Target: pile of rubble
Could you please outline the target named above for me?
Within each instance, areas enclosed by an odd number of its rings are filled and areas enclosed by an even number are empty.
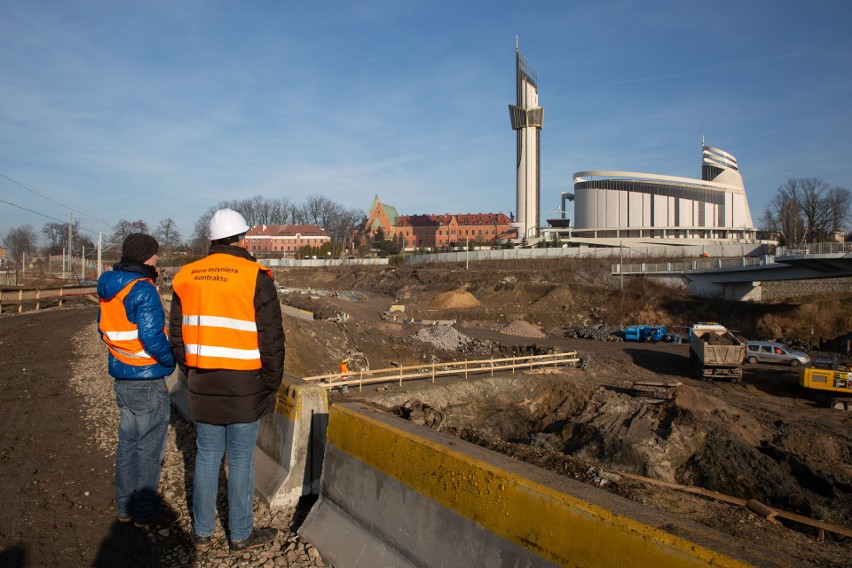
[[[464,354],[481,355],[488,355],[495,351],[497,346],[494,342],[472,338],[461,333],[452,326],[442,325],[437,325],[424,328],[418,331],[413,337],[415,340],[430,344],[436,348],[447,351],[456,351]]]
[[[501,333],[508,335],[532,338],[542,338],[546,337],[539,327],[522,320],[516,320],[501,329]]]
[[[593,326],[581,325],[571,326],[564,329],[564,337],[569,338],[579,338],[606,341],[623,341],[623,330],[618,327],[610,327],[603,324],[597,324]]]

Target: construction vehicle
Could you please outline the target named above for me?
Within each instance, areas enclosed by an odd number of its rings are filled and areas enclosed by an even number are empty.
[[[625,327],[624,332],[624,341],[650,342],[658,342],[665,339],[667,330],[665,326],[635,325]]]
[[[738,383],[742,381],[742,365],[745,354],[745,345],[732,333],[722,325],[714,322],[699,322],[692,325],[689,332],[690,351],[690,362],[695,372],[695,377],[707,380],[720,377],[730,378]]]
[[[852,378],[848,366],[838,363],[837,358],[832,356],[820,356],[814,359],[813,365],[802,370],[799,381],[801,386],[809,390],[812,396],[816,401],[821,402],[834,409],[847,410],[852,410]]]

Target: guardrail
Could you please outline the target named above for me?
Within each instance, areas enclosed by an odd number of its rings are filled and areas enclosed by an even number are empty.
[[[430,378],[433,384],[437,376],[463,375],[466,380],[469,374],[490,373],[492,377],[495,371],[508,370],[512,371],[550,366],[556,367],[561,364],[570,364],[575,365],[580,361],[575,352],[542,355],[518,356],[504,358],[436,363],[426,365],[404,366],[372,370],[352,371],[345,373],[335,373],[306,377],[302,380],[310,382],[318,382],[327,389],[343,386],[358,386],[360,391],[365,384],[397,382],[401,385],[404,380],[410,380]]]
[[[765,258],[743,257],[737,258],[697,260],[681,262],[626,264],[615,264],[611,266],[611,274],[631,274],[683,272],[723,269],[742,268],[769,264]]]
[[[41,309],[41,304],[45,302],[56,301],[61,306],[65,300],[72,297],[76,297],[96,295],[98,289],[94,286],[88,286],[86,287],[65,287],[46,289],[24,290],[25,289],[11,290],[0,290],[0,313],[2,313],[4,306],[16,306],[18,314],[22,312],[25,304],[34,304],[36,312]]]
[[[852,253],[852,242],[821,242],[817,243],[809,243],[798,245],[776,248],[775,256],[794,256],[808,254],[825,254],[848,253]]]

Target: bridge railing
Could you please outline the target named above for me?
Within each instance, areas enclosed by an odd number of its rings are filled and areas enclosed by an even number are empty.
[[[852,253],[852,242],[820,242],[818,243],[808,243],[800,245],[783,246],[776,249],[775,256],[794,256],[808,254],[827,254]]]
[[[676,262],[656,263],[624,264],[615,264],[611,266],[611,274],[640,274],[684,272],[740,268],[765,265],[767,261],[763,258],[747,257],[739,258],[708,259]]]

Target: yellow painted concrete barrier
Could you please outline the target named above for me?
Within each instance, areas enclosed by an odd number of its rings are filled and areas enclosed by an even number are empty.
[[[321,386],[308,383],[298,378],[285,375],[276,397],[275,413],[263,417],[255,450],[255,491],[272,508],[294,505],[304,495],[318,495],[328,416],[328,402],[326,390]],[[180,371],[176,371],[167,380],[173,404],[186,419],[191,421],[189,416],[186,380]]]
[[[330,411],[320,497],[299,531],[335,567],[470,566],[674,567],[687,566],[741,567],[751,564],[776,566],[770,553],[761,553],[744,543],[700,525],[668,515],[591,486],[534,467],[452,437],[358,404],[335,404]]]
[[[328,417],[328,402],[326,390],[321,386],[307,383],[301,379],[285,376],[277,394],[275,413],[263,417],[255,450],[255,491],[272,508],[295,505],[302,496],[319,494],[320,478]]]

